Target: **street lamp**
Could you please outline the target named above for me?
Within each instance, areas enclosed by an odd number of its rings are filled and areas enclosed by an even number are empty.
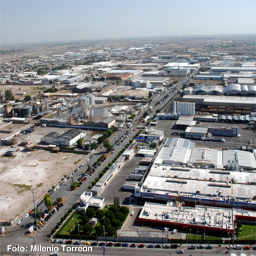
[[[78,226],[78,231],[79,239],[81,242],[80,232],[79,227],[79,223]]]
[[[103,225],[103,229],[104,241],[105,239],[105,225]]]

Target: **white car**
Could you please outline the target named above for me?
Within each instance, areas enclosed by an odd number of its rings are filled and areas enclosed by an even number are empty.
[[[133,216],[134,215],[134,211],[133,210],[130,214],[130,216]]]
[[[49,255],[52,256],[58,256],[60,254],[57,252],[53,252]]]
[[[17,224],[17,225],[21,224],[21,220],[19,220]]]
[[[168,227],[164,227],[164,231],[169,231],[169,228]]]
[[[25,218],[29,217],[29,214],[27,214],[26,213]]]
[[[175,234],[178,230],[177,229],[173,229],[172,232],[172,234]]]

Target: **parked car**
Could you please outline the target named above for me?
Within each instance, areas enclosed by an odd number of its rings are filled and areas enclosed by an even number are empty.
[[[72,244],[72,242],[73,241],[69,240],[64,243],[66,244]]]
[[[246,250],[250,250],[250,246],[246,245],[248,246],[244,246],[243,249]]]
[[[110,242],[105,245],[109,247],[113,246],[113,244],[114,243]]]
[[[138,248],[144,248],[146,246],[144,244],[140,244],[139,243]]]
[[[153,247],[156,248],[161,248],[161,245],[159,244],[157,244]]]
[[[106,243],[102,242],[98,243],[98,246],[103,246],[104,244],[104,247]]]
[[[72,244],[76,245],[80,245],[80,241],[76,241]]]
[[[135,248],[136,247],[136,243],[135,245],[134,243],[130,245],[130,247]]]
[[[171,233],[174,234],[179,231],[177,229],[173,229]]]
[[[177,249],[178,248],[178,244],[173,244],[169,247],[173,249]]]
[[[204,248],[207,249],[211,249],[214,248],[210,245],[208,245]]]
[[[128,243],[124,243],[123,245],[122,243],[122,247],[128,247],[129,246]]]
[[[188,248],[190,250],[194,250],[196,247],[193,245],[189,245]]]
[[[114,245],[115,247],[119,247],[123,244],[119,243],[115,243]]]
[[[169,249],[171,247],[168,245],[164,245],[163,248],[165,249]]]
[[[237,250],[241,250],[242,248],[242,246],[240,245],[235,245],[234,249]]]
[[[203,245],[199,245],[198,247],[197,245],[197,249],[204,249],[204,246]]]
[[[97,246],[98,243],[97,242],[93,242],[92,241],[91,246]]]

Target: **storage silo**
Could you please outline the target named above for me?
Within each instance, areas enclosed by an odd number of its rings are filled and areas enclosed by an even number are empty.
[[[33,105],[33,114],[36,115],[40,112],[40,109],[38,105]]]
[[[82,95],[78,100],[78,104],[81,108],[81,105],[88,106],[88,99],[87,95]]]
[[[88,96],[89,100],[89,105],[95,105],[95,96],[93,94],[89,94]]]
[[[176,111],[176,101],[174,101],[173,104],[173,114],[174,114],[178,113]]]
[[[19,104],[15,106],[14,105],[13,111],[14,109],[14,115],[17,116],[21,116],[21,109],[23,106],[24,105],[19,105]]]
[[[22,117],[26,117],[31,116],[32,110],[32,106],[28,105],[24,105],[21,109],[21,111]]]

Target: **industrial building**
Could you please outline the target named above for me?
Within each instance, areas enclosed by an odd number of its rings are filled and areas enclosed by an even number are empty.
[[[255,108],[255,98],[251,97],[233,96],[226,96],[208,95],[184,95],[182,99],[184,103],[185,102],[194,102],[197,104],[207,106],[219,106],[234,107],[232,106],[240,107]]]
[[[223,94],[226,95],[237,95],[252,96],[256,96],[256,86],[254,85],[248,85],[242,84],[244,85],[238,84],[233,83],[223,89]]]
[[[206,205],[226,207],[239,207],[247,209],[255,209],[256,205],[256,188],[255,183],[256,173],[251,171],[256,170],[256,161],[255,154],[247,151],[233,150],[220,150],[195,147],[196,144],[187,139],[175,138],[167,138],[167,140],[163,143],[154,159],[144,183],[135,187],[135,196],[139,197],[165,201],[174,200],[183,201],[187,205]]]
[[[187,127],[185,131],[185,138],[189,138],[198,139],[205,138],[207,136],[208,132],[208,128],[202,127]]]
[[[76,93],[81,93],[90,92],[101,89],[103,87],[107,84],[103,82],[89,82],[85,83],[84,82],[80,83],[76,84],[78,83],[74,83],[70,85],[73,87],[73,92]]]
[[[193,94],[206,95],[221,95],[223,90],[223,87],[219,85],[200,85],[196,86],[193,90]]]
[[[255,224],[256,218],[256,212],[236,209],[222,209],[214,207],[199,206],[193,207],[177,207],[170,204],[157,204],[146,202],[139,216],[139,223],[146,222],[152,223],[156,223],[165,226],[174,226],[184,230],[194,229],[198,229],[204,232],[207,231],[215,231],[225,233],[234,234],[236,226],[238,220],[250,222]]]
[[[57,132],[52,132],[48,134],[41,138],[41,143],[48,144],[54,144],[62,146],[71,146],[76,143],[78,139],[83,138],[86,134],[86,133],[80,130],[76,129],[71,129],[65,132],[66,133],[61,134]]]

